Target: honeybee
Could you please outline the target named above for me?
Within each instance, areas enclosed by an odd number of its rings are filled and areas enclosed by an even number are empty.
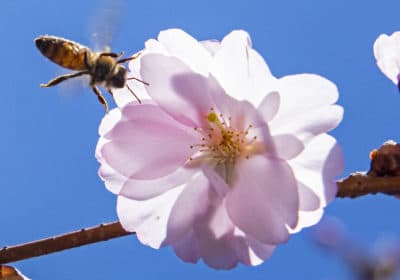
[[[63,67],[77,72],[70,73],[55,77],[46,84],[41,84],[40,87],[51,87],[69,79],[85,75],[89,75],[89,84],[95,94],[100,102],[105,107],[105,111],[108,112],[108,105],[106,100],[97,86],[102,84],[113,97],[112,89],[117,88],[123,88],[126,86],[140,104],[142,102],[128,85],[127,80],[134,79],[146,85],[150,84],[134,77],[128,78],[126,69],[123,63],[136,59],[140,54],[126,58],[122,58],[124,52],[118,53],[111,52],[107,50],[103,52],[94,52],[88,47],[82,45],[76,42],[59,37],[54,36],[44,35],[36,38],[35,43],[40,52],[50,60],[55,63]]]

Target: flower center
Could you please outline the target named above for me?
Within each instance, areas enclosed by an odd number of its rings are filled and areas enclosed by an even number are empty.
[[[248,134],[253,127],[253,124],[249,124],[246,129],[238,129],[232,126],[232,117],[227,118],[222,114],[218,114],[211,108],[206,117],[206,125],[202,128],[194,128],[201,136],[201,142],[190,146],[191,149],[195,150],[194,154],[190,159],[191,162],[196,161],[207,162],[215,166],[223,164],[228,165],[233,167],[238,158],[249,158],[254,152],[254,147],[257,139],[257,135],[252,137]]]

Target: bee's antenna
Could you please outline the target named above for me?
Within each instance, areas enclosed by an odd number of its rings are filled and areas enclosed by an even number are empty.
[[[127,80],[135,80],[140,82],[148,86],[150,85],[150,84],[146,82],[135,77],[130,77],[132,78],[127,78]]]
[[[143,103],[141,101],[131,88],[130,88],[128,84],[126,84],[127,87],[130,92],[132,93],[139,103],[139,104]]]

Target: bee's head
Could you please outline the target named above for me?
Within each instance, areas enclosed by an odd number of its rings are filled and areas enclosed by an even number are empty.
[[[115,88],[122,88],[125,86],[127,78],[127,71],[125,67],[121,65],[117,65],[115,70],[115,74],[107,81],[109,86]]]

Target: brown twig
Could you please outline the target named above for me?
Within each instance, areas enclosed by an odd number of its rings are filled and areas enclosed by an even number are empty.
[[[379,193],[392,195],[396,194],[400,194],[400,176],[393,176],[377,177],[361,173],[353,173],[348,177],[344,179],[337,181],[338,189],[337,197],[342,198],[348,197],[349,198],[354,198],[365,195],[370,194],[375,194]]]
[[[124,230],[119,222],[111,222],[113,223],[103,224],[94,227],[82,229],[78,231],[68,233],[40,240],[14,246],[4,248],[0,250],[0,264],[3,264],[17,261],[29,258],[40,256],[56,252],[89,244],[108,240],[114,238],[125,236],[133,233],[131,233]]]

